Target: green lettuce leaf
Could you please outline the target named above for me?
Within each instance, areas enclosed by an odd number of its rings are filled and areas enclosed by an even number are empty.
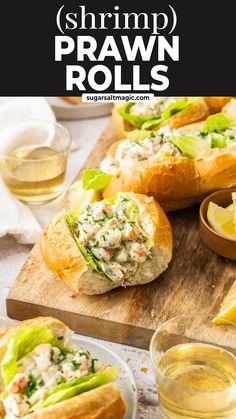
[[[97,191],[102,192],[108,184],[112,177],[112,175],[110,175],[99,170],[95,169],[85,169],[83,172],[83,176],[82,180],[83,184],[83,188],[86,190],[93,189]]]
[[[218,113],[208,117],[205,122],[204,125],[202,132],[204,134],[210,133],[214,132],[219,133],[225,130],[231,126],[231,121],[222,113]]]
[[[1,375],[3,379],[5,388],[14,377],[17,372],[17,361],[28,354],[30,352],[38,345],[44,343],[51,343],[55,341],[53,334],[49,328],[45,326],[26,326],[24,329],[16,330],[9,338],[7,342],[7,348],[6,353],[1,364]]]
[[[77,217],[72,213],[74,212],[70,211],[65,214],[65,219],[69,228],[72,233],[78,228],[78,222]]]
[[[104,278],[107,280],[111,281],[111,280],[107,275],[103,266],[103,263],[97,260],[91,251],[80,243],[78,238],[76,234],[76,230],[78,229],[78,225],[77,218],[75,218],[71,212],[70,212],[65,215],[65,219],[73,237],[81,253],[85,259],[86,261],[92,268],[94,270]]]
[[[142,124],[144,123],[146,119],[143,116],[130,114],[130,108],[135,104],[132,102],[128,102],[118,109],[118,113],[127,121],[137,128],[141,128]]]
[[[199,97],[196,98],[192,97],[194,98],[188,97],[190,98],[183,99],[179,99],[169,105],[162,113],[162,120],[164,121],[168,119],[178,113],[186,109],[190,106],[195,103],[199,100]]]
[[[157,117],[152,117],[148,120],[143,123],[141,129],[144,130],[151,130],[158,127],[162,122],[162,120],[161,116]]]
[[[129,201],[126,211],[126,216],[128,217],[129,221],[133,222],[139,227],[142,232],[142,233],[146,240],[146,244],[148,249],[150,250],[153,245],[153,242],[148,235],[144,229],[142,225],[142,220],[140,220],[139,211],[138,207],[130,198],[126,198],[125,194],[123,193],[118,193],[116,197],[117,200],[121,202],[125,200]]]
[[[84,257],[87,262],[92,268],[93,270],[98,271],[99,271],[99,269],[94,259],[91,254],[84,246],[80,244],[76,236],[75,239],[77,243],[79,249],[81,253]]]
[[[211,148],[225,148],[227,144],[226,142],[226,138],[223,136],[219,136],[219,137],[212,135],[211,138]]]
[[[198,157],[199,155],[208,150],[211,148],[211,144],[206,140],[193,136],[178,136],[174,137],[174,136],[170,138],[170,140],[181,152],[184,156],[194,159]]]
[[[79,243],[79,241],[76,236],[76,238],[75,238],[80,251],[86,260],[87,262],[92,268],[94,270],[99,274],[103,276],[106,279],[110,281],[112,280],[107,276],[107,275],[104,267],[102,262],[98,261],[90,250]]]
[[[136,130],[138,129],[129,132],[126,132],[125,134],[128,140],[139,142],[150,136],[155,135],[152,130]]]
[[[115,380],[118,374],[118,367],[112,367],[102,372],[95,373],[93,374],[89,374],[73,380],[73,381],[61,384],[57,386],[52,390],[44,395],[43,400],[41,400],[33,406],[32,410],[35,411],[42,409],[68,399],[85,392]]]
[[[195,103],[201,98],[198,97],[191,97],[184,99],[178,99],[174,102],[169,105],[160,115],[146,117],[142,115],[136,115],[130,114],[130,109],[134,104],[133,102],[129,102],[124,104],[118,111],[121,116],[127,121],[137,128],[141,128],[145,130],[150,130],[158,127],[161,123],[177,113],[185,109]]]

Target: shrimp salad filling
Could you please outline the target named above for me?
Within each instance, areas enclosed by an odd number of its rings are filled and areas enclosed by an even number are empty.
[[[207,152],[215,148],[224,151],[225,148],[236,147],[236,126],[231,126],[220,132],[195,131],[191,132],[186,132],[184,128],[178,129],[170,129],[167,125],[156,132],[152,132],[145,138],[141,139],[128,139],[120,142],[118,146],[114,157],[110,156],[106,157],[102,162],[100,166],[101,170],[109,174],[114,175],[133,167],[139,162],[153,160],[157,158],[173,157],[188,157],[193,159],[200,158]]]
[[[147,117],[157,116],[161,114],[170,104],[174,104],[177,100],[182,100],[187,102],[188,98],[180,97],[158,97],[153,100],[154,101],[148,102],[138,102],[134,103],[130,109],[130,114],[135,115],[141,115]]]
[[[3,401],[7,419],[23,417],[33,411],[37,410],[37,403],[42,403],[46,395],[50,397],[60,394],[60,390],[66,392],[69,387],[74,388],[78,383],[78,379],[96,373],[104,371],[109,367],[105,364],[99,364],[97,359],[92,358],[89,352],[78,351],[66,348],[60,348],[53,346],[49,343],[45,343],[39,345],[31,352],[17,362],[17,372],[6,388],[6,397]]]
[[[161,128],[158,132],[152,132],[145,138],[141,140],[125,140],[120,143],[117,149],[114,157],[109,156],[102,161],[101,166],[101,170],[107,173],[114,175],[124,170],[126,170],[136,165],[136,163],[147,160],[152,160],[159,157],[181,156],[181,151],[168,139],[171,134],[169,127]]]
[[[111,281],[121,283],[126,280],[138,270],[139,265],[143,263],[146,259],[151,257],[151,244],[142,222],[138,220],[139,216],[137,204],[128,196],[124,194],[119,194],[112,200],[105,200],[89,204],[83,208],[78,218],[76,225],[75,234],[78,239],[79,247],[83,255],[89,254],[95,266],[94,267],[97,271]]]

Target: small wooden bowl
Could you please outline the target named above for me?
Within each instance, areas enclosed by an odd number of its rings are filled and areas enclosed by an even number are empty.
[[[201,204],[200,209],[200,234],[202,239],[209,248],[221,256],[236,261],[236,240],[231,240],[215,232],[210,226],[207,219],[207,211],[210,201],[222,207],[226,207],[232,203],[232,192],[236,192],[236,187],[231,189],[226,189],[220,190],[211,194],[204,199]]]

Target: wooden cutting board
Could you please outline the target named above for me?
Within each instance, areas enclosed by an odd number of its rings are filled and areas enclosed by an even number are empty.
[[[38,243],[33,249],[10,291],[7,300],[7,312],[10,317],[21,320],[40,315],[52,315],[62,320],[78,333],[133,346],[147,349],[154,330],[163,322],[169,318],[179,314],[184,314],[205,312],[215,314],[218,310],[222,299],[226,294],[236,277],[236,264],[219,257],[206,247],[199,237],[198,222],[198,206],[179,211],[169,215],[174,235],[174,247],[173,258],[168,270],[151,284],[123,289],[117,289],[100,296],[88,296],[84,295],[73,297],[71,291],[48,270],[42,259]],[[117,137],[111,122],[110,122],[83,167],[97,167],[104,156],[108,148]]]

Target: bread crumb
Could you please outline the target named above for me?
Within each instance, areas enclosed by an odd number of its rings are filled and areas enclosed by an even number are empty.
[[[146,357],[144,355],[141,359],[141,363],[144,363],[146,361]]]
[[[21,279],[21,282],[26,282],[28,279],[26,275],[23,275]]]
[[[140,370],[142,372],[146,374],[148,370],[149,369],[145,367],[141,367]]]
[[[212,284],[212,288],[215,288],[217,286],[213,285]]]
[[[69,294],[70,299],[71,298],[73,298],[77,297],[77,294],[76,293],[73,293]]]
[[[127,363],[129,363],[132,359],[128,357],[126,360]]]
[[[157,310],[153,309],[151,311],[151,318],[157,317],[156,316],[156,311]]]

